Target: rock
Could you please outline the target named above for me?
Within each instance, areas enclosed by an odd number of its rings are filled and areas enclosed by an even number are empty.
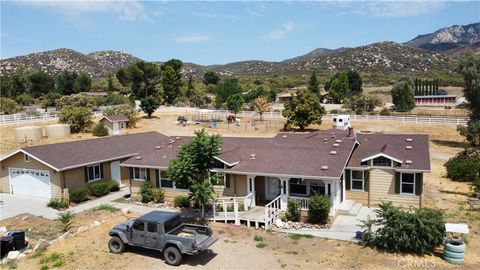
[[[67,239],[70,235],[70,233],[68,232],[66,232],[63,234],[59,237],[58,236],[58,240],[62,241],[63,240]]]
[[[124,215],[128,214],[130,211],[130,207],[125,207],[127,208],[124,208],[121,210]]]
[[[7,256],[7,259],[13,260],[17,259],[20,254],[20,251],[10,251]]]
[[[284,225],[284,224],[280,219],[276,219],[276,223],[275,224],[278,228],[282,228]]]
[[[77,229],[77,233],[80,233],[87,230],[89,228],[87,227],[82,227],[84,226],[80,227]]]
[[[29,216],[24,216],[20,219],[23,221],[29,218],[27,217]]]
[[[50,244],[47,240],[43,239],[39,239],[39,240],[35,246],[33,250],[33,252],[35,252],[40,249],[40,250],[44,249],[50,245]]]
[[[95,220],[93,224],[96,226],[98,226],[102,224],[100,222]]]
[[[0,262],[0,264],[4,265],[4,264],[8,263],[9,260],[7,258],[3,258]]]
[[[17,259],[20,259],[26,257],[27,255],[23,253],[22,253],[18,255]]]
[[[7,232],[7,228],[5,226],[1,226],[3,227],[0,227],[0,233],[3,234]]]
[[[23,254],[28,254],[32,253],[32,249],[28,249],[24,251],[23,250]]]

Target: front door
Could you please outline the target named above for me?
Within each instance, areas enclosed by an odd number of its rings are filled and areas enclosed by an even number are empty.
[[[142,247],[145,243],[145,223],[143,222],[137,222],[133,224],[132,231],[131,230],[132,235],[131,240],[134,245],[142,245]]]
[[[267,201],[275,199],[276,197],[280,195],[280,180],[277,178],[271,177],[267,177],[265,178],[266,184],[266,189],[265,187],[266,192],[265,194],[265,198]]]
[[[118,122],[114,122],[113,125],[113,135],[118,135],[119,133],[119,124]]]
[[[120,186],[121,182],[121,178],[120,165],[120,161],[113,161],[110,163],[111,169],[111,176],[112,180],[115,180]]]

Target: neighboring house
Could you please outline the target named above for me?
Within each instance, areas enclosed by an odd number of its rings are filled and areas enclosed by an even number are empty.
[[[424,106],[436,107],[451,106],[455,106],[456,104],[456,100],[457,96],[455,95],[430,95],[426,96],[415,96],[415,106],[419,107]]]
[[[279,103],[283,103],[290,102],[295,95],[296,97],[296,93],[285,93],[277,95],[278,101]]]
[[[104,124],[107,128],[109,133],[109,135],[121,135],[125,134],[127,129],[128,119],[126,116],[122,115],[110,115],[106,116],[103,116],[100,120],[99,122]]]
[[[212,171],[216,181],[214,188],[218,197],[240,200],[249,207],[276,202],[281,209],[286,209],[289,198],[299,199],[303,210],[307,210],[310,196],[316,193],[328,196],[332,202],[331,214],[335,215],[342,202],[349,200],[369,206],[375,206],[384,201],[390,201],[401,207],[420,207],[422,198],[423,174],[430,171],[428,135],[418,135],[354,134],[350,131],[332,130],[307,134],[279,134],[273,138],[251,138],[223,137],[222,150]],[[176,186],[166,173],[170,161],[176,157],[178,147],[189,141],[190,137],[168,137],[156,132],[144,133],[25,148],[21,149],[2,159],[1,185],[2,191],[42,197],[43,193],[55,198],[60,198],[65,188],[71,189],[85,185],[92,181],[112,178],[129,179],[132,194],[135,198],[145,181],[166,191],[166,201],[172,201],[177,195],[188,195],[188,187]],[[42,193],[31,191],[33,186],[42,187],[46,182],[50,186],[49,190],[44,187]],[[43,175],[37,175],[35,170],[43,170]]]

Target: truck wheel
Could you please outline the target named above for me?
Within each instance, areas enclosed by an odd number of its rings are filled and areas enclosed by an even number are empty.
[[[118,237],[117,236],[113,236],[109,241],[108,245],[109,249],[112,253],[119,254],[117,253],[122,253],[124,249],[124,244],[122,240]]]
[[[166,262],[168,262],[166,263],[173,266],[177,266],[180,265],[182,258],[182,256],[179,250],[175,247],[173,247],[171,246],[166,249],[163,254]]]

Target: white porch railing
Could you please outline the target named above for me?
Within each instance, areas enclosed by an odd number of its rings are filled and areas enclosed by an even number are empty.
[[[281,210],[281,195],[280,195],[266,205],[265,206],[265,230],[268,229],[268,226],[273,223],[276,219]]]
[[[300,209],[304,211],[306,211],[308,210],[309,202],[310,198],[306,197],[300,197],[292,196],[288,196],[289,201],[291,199],[299,200],[300,202]]]
[[[237,199],[234,197],[232,198],[225,198],[219,199],[216,201],[212,203],[213,221],[220,220],[224,220],[226,224],[228,219],[229,220],[234,220],[235,224],[239,225],[240,223],[238,218],[239,216],[239,211]],[[217,208],[217,204],[220,207],[222,208]]]
[[[250,208],[254,207],[255,199],[255,194],[256,193],[252,192],[245,196],[244,201],[244,211],[248,211]]]

